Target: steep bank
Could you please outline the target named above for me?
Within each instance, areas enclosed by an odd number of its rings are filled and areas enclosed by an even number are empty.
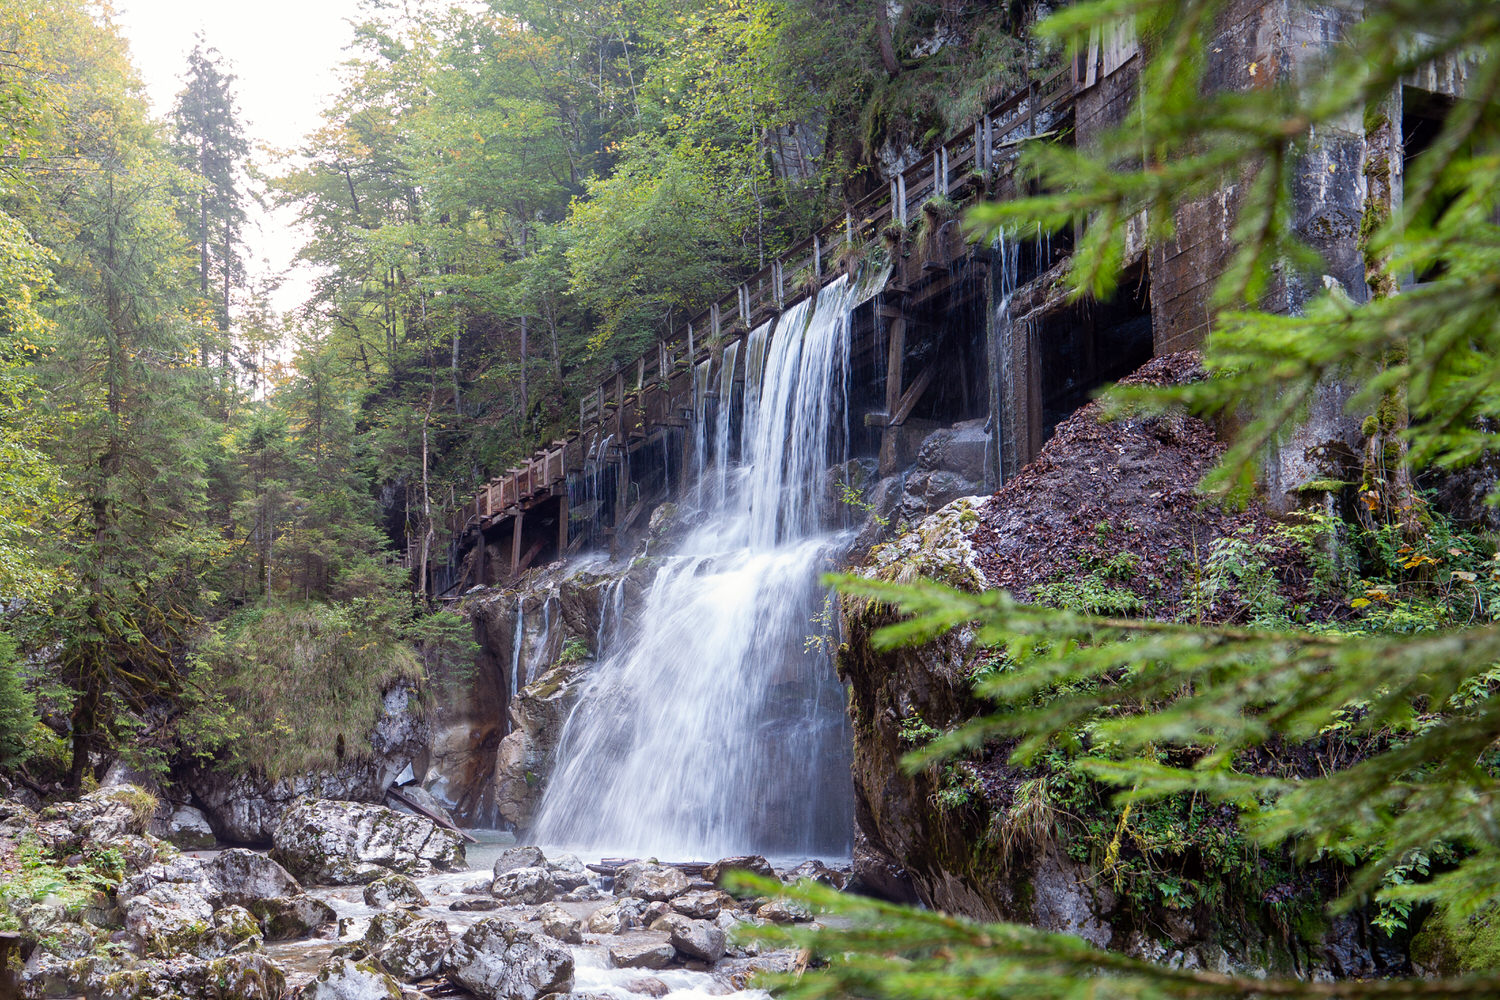
[[[1170,800],[1121,815],[1106,791],[1071,770],[1062,754],[1024,771],[1008,763],[1009,745],[993,745],[964,758],[908,775],[900,757],[982,711],[971,690],[975,676],[995,667],[995,651],[980,649],[962,629],[924,646],[881,651],[872,634],[897,619],[888,607],[845,599],[846,638],[838,665],[851,690],[857,830],[855,874],[866,886],[964,915],[1021,921],[1077,934],[1099,945],[1207,968],[1254,967],[1349,976],[1388,971],[1400,963],[1359,914],[1326,922],[1319,911],[1334,891],[1336,871],[1295,866],[1286,855],[1259,851],[1240,830],[1233,810]],[[1194,488],[1223,450],[1209,425],[1179,413],[1102,423],[1099,404],[1090,404],[1062,423],[1037,460],[992,497],[959,500],[868,555],[863,572],[888,580],[930,576],[969,590],[1003,587],[1035,600],[1095,613],[1225,621],[1250,620],[1276,603],[1324,612],[1309,595],[1313,572],[1301,540],[1256,501],[1239,510],[1204,503]],[[1150,362],[1132,380],[1165,384],[1198,377],[1194,355],[1172,355]],[[1226,550],[1240,553],[1241,576],[1211,557]]]

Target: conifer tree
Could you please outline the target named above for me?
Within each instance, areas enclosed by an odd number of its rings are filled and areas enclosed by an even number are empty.
[[[219,53],[198,36],[189,55],[184,89],[179,93],[173,109],[174,149],[178,161],[196,180],[196,187],[183,201],[181,210],[185,227],[192,234],[198,257],[199,294],[211,306],[219,336],[218,359],[221,380],[226,377],[230,352],[229,326],[232,290],[243,282],[242,231],[246,219],[243,168],[248,149],[233,92],[234,75],[226,71]],[[203,367],[211,365],[212,346],[205,341],[200,350]]]

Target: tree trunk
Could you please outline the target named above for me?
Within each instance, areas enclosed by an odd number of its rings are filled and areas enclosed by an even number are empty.
[[[874,0],[877,42],[881,64],[890,78],[900,74],[901,68],[894,49],[893,37],[886,0]]]
[[[528,324],[526,315],[521,315],[520,320],[520,413],[521,422],[520,429],[524,435],[529,410],[527,372],[528,340]]]
[[[1423,535],[1419,502],[1411,475],[1405,436],[1410,418],[1405,385],[1396,384],[1386,392],[1365,425],[1365,450],[1361,492],[1365,501],[1360,517],[1371,520],[1376,513],[1385,524],[1400,524],[1403,536],[1411,542]],[[1391,268],[1390,252],[1372,250],[1370,243],[1395,212],[1400,190],[1403,154],[1394,99],[1385,101],[1367,130],[1365,168],[1367,199],[1362,235],[1366,282],[1373,300],[1399,295],[1399,283]],[[1382,360],[1386,368],[1407,363],[1408,347],[1402,342],[1389,348]]]

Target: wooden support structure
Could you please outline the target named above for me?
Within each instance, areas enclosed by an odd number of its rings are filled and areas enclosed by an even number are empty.
[[[521,557],[522,531],[524,514],[518,511],[514,516],[512,524],[513,532],[510,570],[511,576],[519,572]]]
[[[906,320],[903,314],[892,319],[888,331],[888,347],[886,371],[886,414],[896,414],[902,400]],[[880,476],[894,475],[897,470],[899,458],[897,437],[900,428],[887,422],[882,432],[878,462]]]
[[[601,442],[612,434],[614,447],[651,440],[665,428],[684,426],[676,411],[693,380],[674,377],[675,362],[680,356],[692,367],[701,345],[722,353],[726,336],[741,336],[789,302],[785,271],[812,275],[811,290],[820,288],[828,267],[825,250],[841,237],[851,246],[877,235],[892,221],[906,226],[929,198],[946,196],[958,200],[988,193],[989,183],[1010,161],[1009,149],[1035,134],[1041,114],[1058,114],[1081,87],[1093,82],[1092,72],[1081,82],[1070,63],[1043,80],[1030,82],[990,106],[972,129],[933,146],[928,155],[890,177],[888,184],[845,208],[844,217],[811,234],[680,327],[674,325],[657,345],[656,378],[647,380],[649,352],[635,360],[635,391],[627,409],[624,385],[626,366],[616,368],[580,397],[577,430],[464,498],[450,498],[445,519],[452,567],[467,545],[479,546],[470,573],[482,578],[492,577],[485,560],[493,555],[482,528],[494,529],[501,519],[513,520],[511,571],[522,563],[522,513],[559,494],[558,485],[593,461],[614,467],[617,486],[615,526],[620,529],[630,487],[619,456],[600,453]],[[906,330],[904,320],[897,316],[891,324],[880,464],[884,475],[894,470],[900,426],[927,388],[920,378],[908,384],[901,369]],[[1011,339],[1024,352],[1025,330],[998,331],[990,347],[1023,368],[1002,379],[1000,393],[1030,407],[1037,403],[1036,366],[998,342]],[[573,551],[592,531],[570,537],[565,499],[559,505],[558,551]],[[922,279],[919,294],[927,298],[943,292],[940,282]],[[1024,445],[1005,455],[1006,465],[1028,450]],[[470,544],[468,530],[477,524],[482,534]],[[739,319],[724,329],[725,312]],[[901,291],[905,276],[886,290]]]

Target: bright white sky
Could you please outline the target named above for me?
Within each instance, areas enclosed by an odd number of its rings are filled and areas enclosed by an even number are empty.
[[[157,114],[167,116],[179,89],[195,33],[202,31],[206,44],[220,52],[237,78],[235,91],[251,145],[290,149],[320,123],[319,113],[337,86],[337,66],[349,56],[345,49],[353,35],[348,22],[359,14],[357,0],[117,0],[117,23],[126,37]],[[251,206],[251,227],[246,234],[252,273],[258,277],[287,271],[301,239],[287,219],[268,215]],[[308,295],[310,275],[290,273],[273,303],[284,312],[298,305]],[[263,155],[252,153],[259,162],[267,161]]]

